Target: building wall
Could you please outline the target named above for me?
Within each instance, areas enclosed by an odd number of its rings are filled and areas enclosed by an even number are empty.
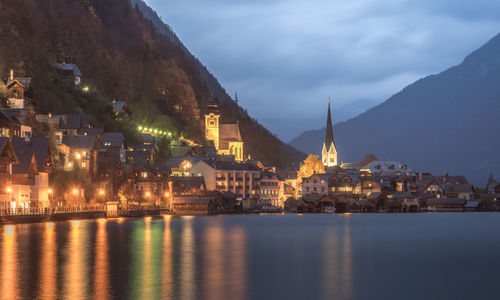
[[[217,190],[216,189],[216,174],[215,169],[205,163],[205,162],[201,161],[197,163],[190,169],[187,171],[193,176],[201,176],[204,178],[206,190],[211,191]]]
[[[31,198],[32,202],[38,202],[38,207],[43,208],[50,207],[49,192],[48,194],[49,186],[49,174],[45,172],[39,172],[35,179],[35,185],[31,187]]]
[[[211,113],[212,114],[206,115],[205,116],[205,136],[207,141],[213,141],[216,149],[218,150],[219,148],[219,123],[220,115]]]

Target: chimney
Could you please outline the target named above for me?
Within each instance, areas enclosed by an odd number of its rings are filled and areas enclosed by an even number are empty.
[[[421,172],[418,173],[418,178],[421,183],[423,180],[423,173]]]
[[[10,80],[13,80],[14,78],[14,70],[12,69],[10,69]]]
[[[27,135],[26,133],[25,138],[25,143],[27,144],[31,144],[31,139],[28,133]]]

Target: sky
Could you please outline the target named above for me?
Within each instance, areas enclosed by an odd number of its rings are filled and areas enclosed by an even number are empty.
[[[331,97],[334,122],[348,119],[385,100],[419,78],[440,72],[461,62],[463,58],[500,32],[500,1],[491,0],[239,0],[145,0],[175,32],[184,44],[217,78],[230,95],[238,92],[239,103],[254,117],[271,131],[287,142],[306,130],[325,127],[328,98]]]

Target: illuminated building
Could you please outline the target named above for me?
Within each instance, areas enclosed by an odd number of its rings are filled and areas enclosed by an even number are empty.
[[[329,99],[328,106],[327,122],[325,138],[322,150],[322,162],[325,167],[333,167],[338,165],[337,149],[336,148],[333,135],[333,130],[331,116],[330,101]]]
[[[239,128],[239,124],[220,124],[220,113],[218,105],[212,100],[207,106],[207,111],[205,115],[205,137],[208,142],[213,144],[216,150],[218,155],[225,155],[234,156],[235,160],[239,162],[243,161],[244,153],[244,143],[241,136]]]

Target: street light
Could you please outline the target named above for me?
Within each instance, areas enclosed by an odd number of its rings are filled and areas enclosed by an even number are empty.
[[[147,191],[145,195],[148,199],[151,195],[151,194],[148,190],[148,193]]]
[[[167,199],[170,195],[170,193],[169,192],[165,192],[165,196]]]
[[[99,188],[98,193],[100,196],[104,196],[105,195],[105,191],[102,189],[100,189]]]
[[[10,187],[8,187],[7,190],[8,193],[12,193],[12,188]]]
[[[78,193],[78,189],[76,188],[75,188],[72,190],[72,194],[75,195],[79,194]]]
[[[48,194],[52,194],[53,192],[53,190],[49,188],[48,191],[47,189]]]

